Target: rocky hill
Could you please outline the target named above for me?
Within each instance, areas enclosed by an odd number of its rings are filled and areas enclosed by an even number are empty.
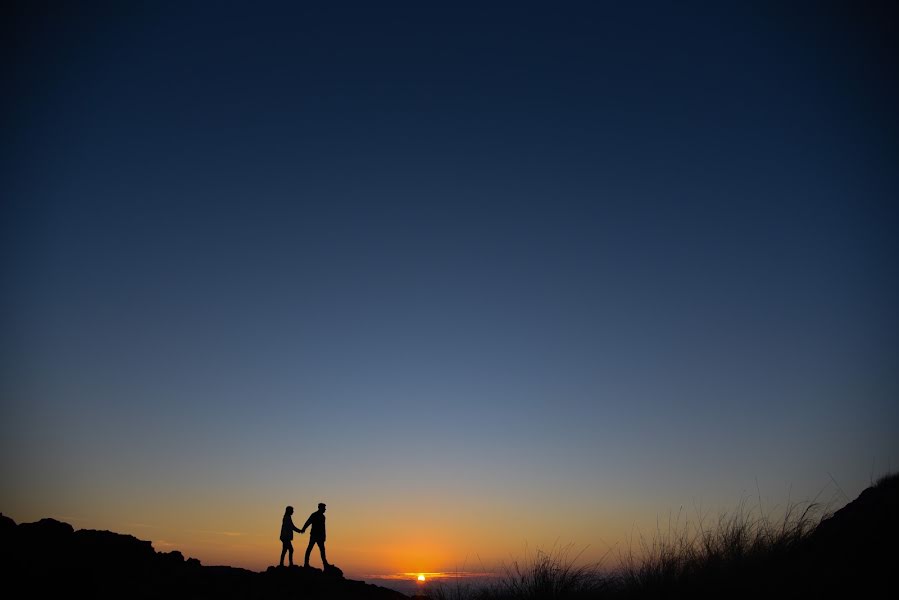
[[[820,523],[809,540],[802,559],[803,572],[813,574],[808,586],[824,594],[841,594],[858,597],[879,595],[882,589],[896,588],[896,569],[899,564],[899,474],[892,474],[866,489],[854,500]]]
[[[59,597],[161,599],[165,598],[319,600],[334,599],[387,600],[408,600],[405,596],[392,590],[344,578],[339,569],[326,572],[313,568],[271,568],[261,573],[230,567],[201,565],[197,559],[185,559],[180,552],[155,552],[150,542],[108,531],[86,530],[75,531],[71,525],[52,519],[43,519],[37,522],[17,524],[7,517],[0,515],[0,581],[7,592],[14,590],[26,597]]]
[[[318,600],[332,599],[409,600],[394,590],[345,579],[339,569],[324,572],[313,568],[271,568],[261,573],[230,567],[208,567],[193,559],[185,560],[180,552],[156,553],[149,542],[107,531],[75,530],[69,525],[52,519],[18,525],[0,514],[0,577],[5,589],[25,596],[158,599],[164,598]],[[882,480],[828,518],[794,544],[771,543],[760,552],[721,557],[705,561],[660,586],[633,586],[616,584],[614,578],[591,593],[572,598],[685,598],[846,597],[876,597],[882,590],[895,588],[899,533],[899,474]],[[494,596],[500,598],[557,598],[561,596],[529,588],[532,593]]]

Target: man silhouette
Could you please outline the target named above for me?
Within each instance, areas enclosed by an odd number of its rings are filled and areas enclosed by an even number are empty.
[[[287,506],[282,520],[282,524],[280,536],[282,543],[282,550],[280,560],[280,566],[283,567],[284,563],[285,554],[289,552],[289,565],[294,567],[293,558],[294,549],[292,544],[293,534],[294,531],[303,533],[300,529],[296,528],[292,521],[292,515],[294,511],[293,506]],[[308,551],[307,553],[307,565],[308,563]]]
[[[325,521],[325,515],[326,505],[323,503],[318,503],[318,511],[312,513],[300,531],[300,533],[305,533],[306,528],[311,525],[310,540],[305,555],[304,567],[309,567],[309,558],[314,545],[318,544],[320,550],[323,566],[326,569],[329,565],[326,558],[325,543],[326,538]]]

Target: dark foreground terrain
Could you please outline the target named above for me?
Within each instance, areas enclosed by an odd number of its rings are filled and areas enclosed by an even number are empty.
[[[0,579],[6,594],[13,590],[23,597],[55,598],[202,599],[322,599],[407,600],[402,594],[388,589],[344,578],[339,569],[326,571],[314,568],[270,568],[263,573],[223,566],[202,566],[197,559],[185,559],[180,552],[156,552],[149,541],[107,531],[74,530],[71,525],[52,519],[16,525],[9,517],[0,516]]]
[[[812,524],[804,517],[775,526],[743,518],[724,520],[703,535],[660,544],[656,551],[625,565],[619,573],[609,576],[546,554],[531,564],[508,569],[505,580],[488,588],[430,589],[431,598],[509,599],[694,598],[814,598],[834,595],[846,597],[874,597],[899,585],[899,474],[883,479],[828,518]],[[261,573],[236,568],[203,566],[195,559],[185,560],[181,552],[155,553],[150,542],[108,531],[74,530],[70,525],[52,519],[20,524],[0,515],[0,580],[7,596],[11,590],[25,597],[248,599],[319,599],[402,600],[407,597],[392,590],[344,578],[339,569],[271,568]]]
[[[670,544],[666,551],[638,561],[625,568],[622,578],[609,587],[610,597],[657,598],[767,598],[876,597],[899,584],[899,473],[882,478],[841,509],[816,521],[809,515],[814,513],[814,503],[790,514],[782,520],[773,522],[765,518],[740,515],[723,519],[709,530],[683,543]]]

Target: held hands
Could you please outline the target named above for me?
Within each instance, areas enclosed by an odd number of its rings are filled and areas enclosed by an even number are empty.
[[[301,534],[304,534],[305,532],[305,528],[303,528],[299,530]]]

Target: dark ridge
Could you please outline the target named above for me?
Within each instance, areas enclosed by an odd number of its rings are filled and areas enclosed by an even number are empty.
[[[344,578],[338,567],[324,571],[314,568],[271,568],[261,573],[225,566],[202,566],[197,559],[187,559],[179,552],[156,552],[150,542],[108,531],[86,530],[75,531],[71,525],[52,519],[16,525],[12,519],[0,514],[0,579],[6,592],[29,597],[68,597],[158,599],[244,599],[317,600],[350,598],[364,600],[407,600],[406,596],[392,590]]]
[[[899,563],[899,551],[896,547],[896,541],[899,534],[899,474],[892,474],[881,479],[874,485],[866,489],[854,500],[821,522],[810,537],[804,558],[806,570],[818,576],[818,588],[823,592],[857,595],[861,592],[874,592],[895,587],[894,571]]]
[[[858,498],[810,528],[794,534],[789,531],[759,547],[734,545],[735,553],[712,553],[667,576],[632,581],[615,579],[597,580],[593,586],[574,586],[569,594],[529,587],[474,591],[466,597],[558,599],[647,598],[747,598],[790,597],[876,597],[882,590],[895,588],[894,570],[899,562],[895,542],[899,537],[899,474],[885,477],[860,494]],[[50,519],[20,525],[0,514],[0,579],[9,595],[106,598],[279,599],[317,600],[351,598],[363,600],[408,600],[406,596],[392,590],[344,578],[341,570],[274,566],[261,573],[224,566],[202,566],[197,559],[185,559],[180,552],[155,552],[150,542],[108,531],[74,530],[69,524]],[[549,562],[546,573],[548,582],[558,581],[557,564]]]
[[[728,521],[710,532],[711,545],[674,546],[670,555],[653,561],[637,560],[631,576],[600,597],[649,598],[745,598],[796,597],[800,598],[835,597],[861,598],[879,596],[882,590],[895,588],[895,570],[899,556],[895,544],[899,531],[899,476],[891,475],[865,490],[854,500],[833,514],[807,526],[806,515],[767,530],[761,538],[755,538],[752,521]]]

